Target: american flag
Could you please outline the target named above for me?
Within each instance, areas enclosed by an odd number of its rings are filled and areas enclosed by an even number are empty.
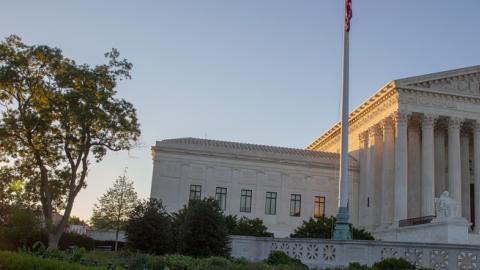
[[[345,31],[348,32],[350,31],[350,21],[353,15],[352,10],[352,1],[350,0],[345,0]]]

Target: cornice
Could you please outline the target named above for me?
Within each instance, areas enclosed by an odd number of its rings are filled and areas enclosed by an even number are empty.
[[[199,150],[195,150],[176,148],[167,148],[152,146],[152,153],[155,153],[153,160],[156,160],[156,154],[159,152],[175,154],[184,154],[191,155],[208,157],[225,158],[237,160],[250,161],[270,163],[290,165],[294,166],[311,167],[316,167],[334,169],[338,169],[338,162],[323,162],[291,160],[278,158],[273,158],[253,156],[238,154],[232,154],[213,152],[208,152]],[[354,165],[353,166],[350,162],[349,171],[354,171],[358,170],[358,164]],[[353,157],[349,157],[355,161],[356,161]]]
[[[349,131],[356,129],[358,127],[357,123],[366,115],[375,110],[378,106],[386,101],[396,94],[396,81],[391,81],[376,92],[365,101],[355,108],[349,115]],[[341,124],[342,123],[338,122],[320,137],[305,148],[308,150],[314,150],[324,145],[339,135],[341,131]]]

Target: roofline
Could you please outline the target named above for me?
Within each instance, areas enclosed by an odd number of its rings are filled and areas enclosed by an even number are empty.
[[[355,109],[349,113],[349,126],[351,126],[354,122],[358,120],[358,119],[366,109],[372,106],[376,102],[393,91],[395,91],[398,81],[394,80],[389,82],[383,86],[372,95],[359,105]],[[307,150],[313,150],[330,138],[335,136],[337,132],[340,133],[341,128],[341,124],[342,123],[338,122],[329,129],[305,148]]]

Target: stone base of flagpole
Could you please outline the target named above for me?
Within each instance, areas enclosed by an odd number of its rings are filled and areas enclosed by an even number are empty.
[[[350,230],[350,226],[348,222],[349,219],[348,208],[344,207],[340,207],[336,217],[336,221],[335,228],[333,235],[333,240],[352,240],[352,235]]]

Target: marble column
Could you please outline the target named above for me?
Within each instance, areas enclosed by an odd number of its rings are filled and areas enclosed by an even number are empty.
[[[480,121],[479,120],[474,124],[473,133],[474,148],[473,146],[474,159],[473,157],[474,165],[474,213],[475,221],[474,232],[478,234],[480,231]]]
[[[460,138],[460,128],[461,120],[458,118],[450,118],[448,122],[448,174],[449,178],[448,183],[448,189],[451,198],[452,198],[456,201],[458,206],[462,203],[461,196],[462,198],[461,189],[461,169]],[[457,216],[461,216],[461,207],[457,207],[455,215]]]
[[[461,181],[462,185],[461,192],[462,195],[461,208],[462,217],[466,218],[469,222],[471,220],[470,217],[470,167],[469,163],[470,159],[470,153],[469,149],[470,143],[470,138],[469,134],[470,132],[469,128],[464,125],[463,129],[460,136],[461,162]]]
[[[383,133],[382,129],[380,125],[375,125],[374,130],[374,134],[375,140],[374,144],[375,148],[375,172],[373,204],[374,221],[373,224],[378,227],[381,223],[381,215],[382,195],[381,197],[382,191],[382,175],[383,159],[382,155],[383,141]]]
[[[429,115],[425,114],[422,119],[422,177],[421,181],[422,199],[422,208],[421,216],[431,216],[435,215],[435,210],[434,203],[435,193],[434,156],[434,122],[435,118],[433,115]]]
[[[395,223],[394,225],[398,226],[398,221],[407,218],[407,189],[408,185],[407,178],[407,171],[408,167],[407,158],[407,128],[408,114],[405,112],[397,112],[394,116],[396,126],[395,131],[395,170],[394,201],[395,199],[394,218]]]
[[[408,186],[407,195],[408,199],[407,210],[407,214],[408,218],[413,218],[421,216],[421,179],[422,175],[421,168],[421,150],[420,123],[418,117],[410,117],[410,120],[408,124],[407,134],[408,137],[407,142],[408,144],[407,149],[408,163],[407,167],[408,177],[407,176]]]
[[[359,134],[359,154],[360,170],[359,193],[359,222],[362,227],[366,225],[367,203],[367,180],[368,182],[367,173],[367,162],[368,140],[368,132],[363,132]]]
[[[381,123],[383,130],[383,139],[382,156],[383,160],[382,173],[382,185],[381,202],[382,200],[381,209],[381,223],[383,227],[387,227],[392,224],[393,220],[393,214],[394,210],[393,206],[394,190],[392,187],[394,186],[394,157],[395,137],[393,123],[391,117],[389,117],[381,121]]]
[[[366,173],[367,173],[366,177],[367,183],[366,182],[367,207],[366,224],[367,228],[371,229],[375,223],[374,220],[375,215],[373,205],[375,193],[375,164],[376,166],[375,157],[376,157],[375,152],[375,144],[374,146],[375,138],[375,128],[369,128],[368,132],[367,169]]]
[[[447,188],[446,181],[446,149],[445,144],[446,136],[445,131],[446,133],[446,128],[441,124],[437,122],[436,127],[434,132],[435,142],[434,149],[435,155],[434,153],[435,159],[434,163],[435,171],[435,197],[439,197]]]

